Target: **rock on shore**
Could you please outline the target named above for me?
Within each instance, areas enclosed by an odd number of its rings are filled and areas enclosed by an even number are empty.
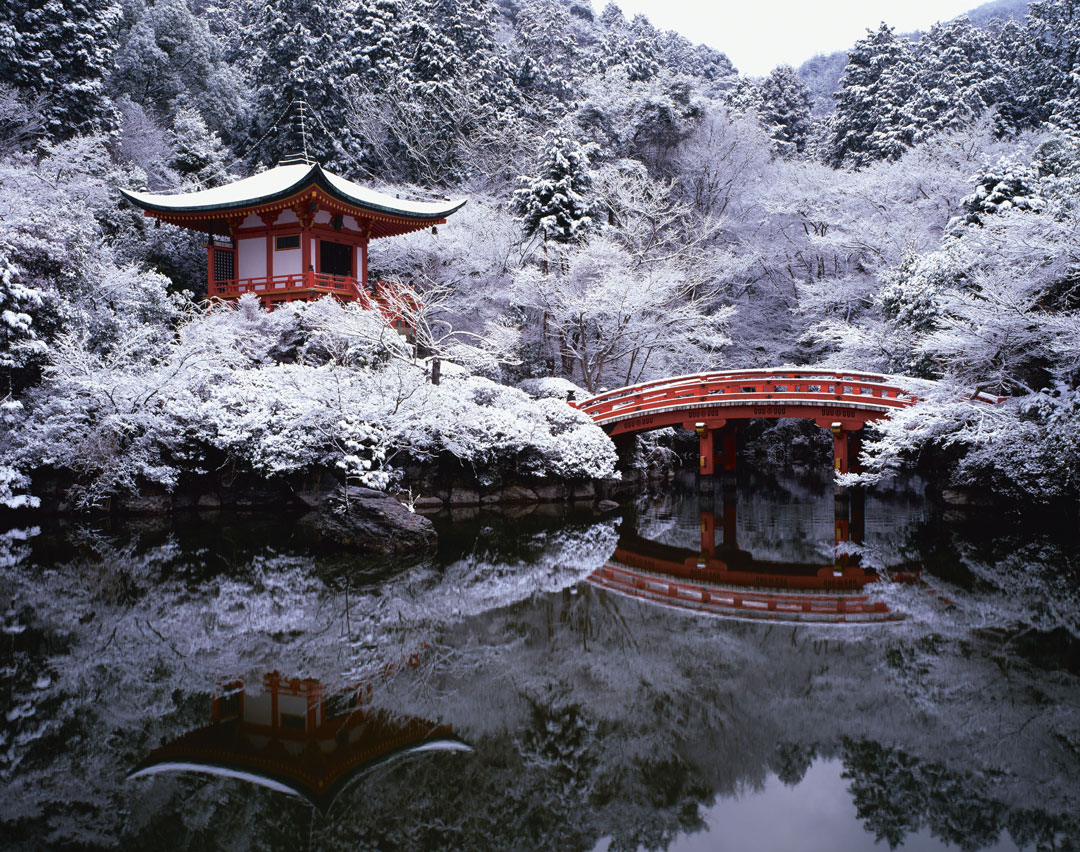
[[[437,537],[432,522],[424,516],[411,512],[391,495],[372,489],[351,486],[347,492],[347,500],[341,491],[332,499],[324,501],[318,508],[301,519],[301,523],[313,529],[321,539],[347,549],[380,554],[399,554],[421,551],[436,547]]]

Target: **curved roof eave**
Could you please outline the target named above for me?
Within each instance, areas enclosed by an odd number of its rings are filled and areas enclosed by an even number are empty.
[[[168,214],[223,213],[257,207],[298,195],[311,186],[320,188],[330,196],[348,205],[375,213],[409,219],[433,220],[445,218],[463,207],[467,200],[445,203],[401,200],[365,187],[325,171],[319,164],[278,166],[263,173],[219,187],[187,193],[167,194],[142,193],[121,189],[121,194],[140,209]]]

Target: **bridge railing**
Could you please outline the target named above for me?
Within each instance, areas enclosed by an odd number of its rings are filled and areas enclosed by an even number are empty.
[[[893,377],[870,373],[827,371],[818,369],[778,368],[774,369],[718,371],[657,380],[602,393],[579,403],[578,407],[598,422],[678,407],[694,407],[699,405],[736,404],[747,402],[790,403],[801,401],[812,403],[840,403],[886,411],[910,406],[918,399],[908,388],[900,386]]]

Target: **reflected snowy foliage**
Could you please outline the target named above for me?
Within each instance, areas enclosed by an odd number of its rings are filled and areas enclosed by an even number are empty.
[[[458,849],[591,849],[605,836],[618,849],[659,849],[705,826],[714,799],[759,789],[773,773],[795,785],[815,760],[840,761],[865,830],[894,844],[923,829],[966,848],[979,848],[1004,831],[1021,843],[1077,837],[1080,719],[1077,712],[1075,548],[1047,535],[1024,547],[1012,537],[934,527],[922,504],[898,488],[867,503],[867,544],[923,565],[927,586],[886,585],[875,591],[910,617],[892,625],[788,626],[705,619],[607,593],[579,581],[610,558],[619,526],[590,517],[454,520],[438,559],[408,566],[312,556],[286,523],[229,520],[180,529],[147,523],[108,533],[88,527],[13,531],[1,540],[7,704],[0,732],[1,822],[16,848],[49,845],[281,847],[306,837],[329,849],[450,843]],[[207,723],[211,695],[236,677],[256,683],[271,670],[321,681],[332,693],[361,685],[373,706],[451,726],[474,752],[417,756],[362,773],[322,815],[296,799],[239,781],[185,774],[122,780],[151,749]],[[747,487],[756,499],[740,501],[740,545],[779,559],[798,558],[799,540],[784,546],[777,531],[796,529],[808,542],[831,539],[833,499],[825,479],[763,478]],[[641,506],[639,532],[687,546],[697,540],[699,497]]]
[[[200,724],[215,683],[280,669],[292,676],[315,677],[332,689],[344,688],[391,668],[438,632],[463,619],[562,589],[601,566],[615,544],[611,523],[581,521],[516,541],[488,535],[459,558],[440,565],[422,564],[386,577],[366,566],[315,560],[269,525],[255,532],[225,529],[232,548],[221,548],[222,539],[137,530],[119,535],[78,527],[58,542],[50,530],[50,544],[79,550],[78,558],[42,567],[34,560],[30,544],[39,530],[13,530],[0,539],[0,588],[9,605],[4,614],[6,718],[0,730],[0,772],[6,792],[0,820],[19,835],[29,825],[56,844],[102,842],[122,831],[126,796],[142,796],[146,786],[124,787],[121,779],[149,746],[194,724]],[[90,820],[72,816],[72,800]]]

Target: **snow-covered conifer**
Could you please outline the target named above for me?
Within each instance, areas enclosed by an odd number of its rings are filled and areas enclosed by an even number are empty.
[[[870,32],[849,51],[847,64],[836,97],[836,103],[826,155],[827,161],[834,166],[862,167],[881,159],[896,160],[914,142],[918,128],[917,118],[912,111],[916,84],[916,64],[910,47],[906,41],[896,36],[892,28],[882,23],[878,30]]]
[[[759,89],[760,103],[758,112],[761,122],[775,143],[778,153],[787,157],[804,152],[810,133],[810,98],[809,91],[790,66],[778,66],[762,82]]]
[[[0,5],[0,79],[34,96],[44,96],[43,116],[45,133],[50,139],[61,140],[80,134],[91,134],[115,129],[116,115],[105,89],[105,81],[115,44],[112,30],[120,15],[116,0],[1,0]]]
[[[521,187],[514,194],[514,208],[521,221],[526,236],[538,235],[545,241],[564,243],[579,243],[595,226],[597,217],[594,201],[591,196],[592,179],[587,151],[566,135],[553,134],[547,141],[547,149],[537,174],[520,177]]]

